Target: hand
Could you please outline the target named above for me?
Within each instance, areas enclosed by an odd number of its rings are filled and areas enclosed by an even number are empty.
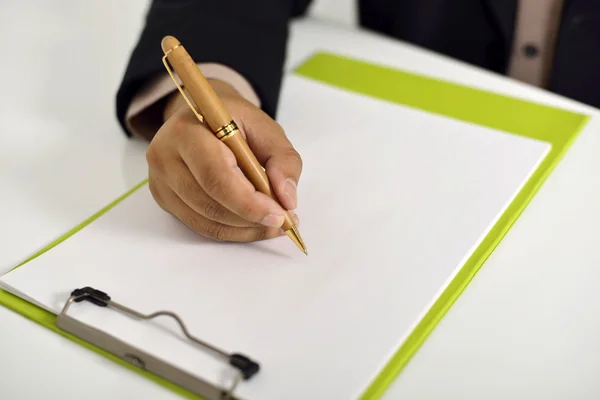
[[[274,192],[284,208],[271,198],[257,191],[237,166],[235,157],[226,145],[216,138],[207,126],[198,121],[178,91],[170,97],[164,109],[163,124],[152,140],[147,151],[147,159],[149,167],[149,186],[154,199],[162,208],[176,217],[191,229],[213,240],[244,242],[263,240],[282,235],[284,209],[293,211],[297,205],[296,187],[302,170],[302,160],[286,137],[282,128],[265,113],[243,98],[229,85],[220,81],[210,81],[211,85],[236,122],[258,160],[265,168]]]

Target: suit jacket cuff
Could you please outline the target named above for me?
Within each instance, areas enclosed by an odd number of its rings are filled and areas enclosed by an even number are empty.
[[[125,124],[132,134],[144,138],[151,138],[162,125],[163,100],[172,93],[177,90],[170,76],[165,72],[164,74],[147,83],[134,97],[127,110],[125,117]],[[213,63],[198,63],[200,70],[207,79],[217,79],[228,83],[233,87],[245,98],[259,108],[261,105],[259,98],[248,81],[241,75],[234,70],[224,65]],[[177,83],[181,83],[176,75]]]

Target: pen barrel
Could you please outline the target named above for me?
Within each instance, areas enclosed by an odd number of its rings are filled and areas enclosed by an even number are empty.
[[[248,179],[258,191],[272,198],[279,203],[277,198],[273,191],[266,173],[249,147],[246,141],[238,130],[233,134],[229,135],[220,140],[232,151],[236,158],[239,167]],[[286,231],[295,226],[294,220],[287,211],[286,216],[282,229]]]
[[[179,77],[182,83],[183,88],[193,100],[206,122],[214,132],[227,125],[232,119],[231,115],[227,112],[224,106],[210,84],[200,71],[197,65],[183,46],[180,44],[167,53],[167,58],[173,69]]]

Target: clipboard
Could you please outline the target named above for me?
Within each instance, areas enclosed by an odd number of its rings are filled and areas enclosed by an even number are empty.
[[[362,395],[362,399],[379,398],[385,391],[484,263],[560,160],[588,121],[588,116],[535,103],[508,97],[363,61],[329,53],[317,53],[293,71],[296,75],[352,92],[499,130],[550,143],[551,150],[479,246],[384,368]],[[119,349],[114,340],[98,340],[68,317],[68,306],[57,316],[5,291],[0,291],[0,303],[9,308],[121,364],[137,371],[187,398],[224,398],[235,393],[212,392],[199,383],[185,384],[183,376],[168,366],[160,365],[154,368],[145,368],[149,361],[146,355],[127,356],[131,349]],[[19,265],[25,264],[78,232],[145,184],[146,180]],[[239,376],[250,380],[259,370],[258,363],[245,356]],[[104,293],[91,289],[95,295],[86,295],[103,303]],[[73,303],[78,295],[75,291],[70,298],[65,300],[65,305]],[[244,374],[244,368],[250,366],[251,373]]]

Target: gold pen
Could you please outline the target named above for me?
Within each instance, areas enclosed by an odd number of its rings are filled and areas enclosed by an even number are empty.
[[[206,122],[218,138],[231,149],[236,158],[239,167],[257,190],[278,201],[274,194],[266,173],[249,147],[232,118],[194,61],[178,40],[172,36],[165,36],[161,42],[161,46],[164,53],[163,62],[181,94],[200,122]],[[300,250],[307,254],[307,250],[298,230],[290,213],[286,212],[282,228],[286,234],[297,246]],[[167,60],[180,79],[196,106],[194,106],[176,80],[167,64]]]

